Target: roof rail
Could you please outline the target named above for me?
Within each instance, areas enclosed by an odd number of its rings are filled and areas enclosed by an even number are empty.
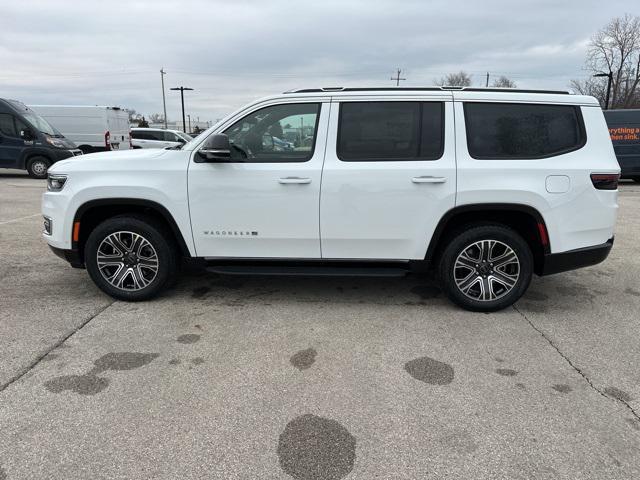
[[[508,88],[482,87],[437,86],[435,87],[335,87],[313,88],[290,90],[283,93],[285,94],[308,93],[337,92],[356,92],[379,91],[457,91],[480,92],[522,93],[545,94],[554,94],[569,95],[570,91],[558,90],[517,89]]]

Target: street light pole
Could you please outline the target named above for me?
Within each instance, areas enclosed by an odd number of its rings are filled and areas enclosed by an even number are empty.
[[[610,69],[609,73],[598,73],[592,76],[595,77],[608,77],[607,88],[607,90],[605,102],[605,110],[609,109],[610,94],[612,83],[613,74],[611,70]]]
[[[163,102],[164,120],[165,129],[167,129],[167,122],[166,105],[165,92],[164,79],[164,75],[167,73],[162,69],[164,68],[161,68],[160,73],[161,73],[162,93]]]
[[[189,114],[187,114],[188,119],[189,133],[192,131],[191,126],[191,119]]]
[[[170,88],[170,90],[177,91],[179,90],[181,93],[182,117],[183,121],[183,132],[186,133],[186,120],[185,116],[184,99],[184,91],[193,91],[193,88],[185,87],[182,86],[178,87]]]

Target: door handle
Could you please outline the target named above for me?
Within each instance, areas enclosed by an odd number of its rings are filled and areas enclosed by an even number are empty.
[[[419,177],[414,177],[412,178],[412,182],[417,184],[426,183],[445,183],[446,181],[446,177],[424,176],[417,176]]]
[[[310,179],[312,178],[294,177],[286,177],[282,178],[278,178],[280,179],[278,180],[280,184],[310,184],[312,180]]]

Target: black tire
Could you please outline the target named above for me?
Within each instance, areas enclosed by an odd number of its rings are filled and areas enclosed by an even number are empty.
[[[32,178],[43,179],[47,179],[47,171],[50,166],[51,162],[47,158],[40,156],[35,156],[30,158],[27,162],[26,167],[28,173]]]
[[[133,215],[112,217],[98,225],[90,234],[86,242],[84,251],[85,263],[88,272],[95,284],[107,294],[117,299],[127,301],[138,301],[150,299],[158,295],[162,290],[171,286],[176,278],[178,267],[178,260],[177,249],[171,233],[161,224],[148,217]],[[123,274],[125,278],[120,283],[118,275],[113,272],[122,272],[117,265],[102,265],[102,270],[98,264],[98,248],[104,254],[106,248],[108,254],[118,255],[116,250],[109,251],[109,245],[105,240],[113,234],[121,240],[122,246],[129,247],[131,243],[127,244],[127,238],[135,238],[130,233],[141,237],[151,246],[151,250],[145,246],[147,252],[154,252],[155,256],[146,254],[139,256],[127,257],[126,263],[122,262],[120,267],[130,271]],[[149,261],[149,257],[154,257],[157,261],[157,267],[154,277],[152,268],[141,265],[145,260]],[[120,288],[106,278],[113,274],[115,284],[122,284]],[[125,257],[113,258],[117,262]],[[129,252],[128,255],[141,252]]]
[[[530,283],[533,271],[533,256],[528,244],[516,231],[503,225],[493,224],[477,224],[461,230],[449,237],[440,257],[438,272],[442,286],[449,299],[466,310],[485,312],[497,311],[512,305],[525,293]],[[509,248],[516,259],[496,267],[490,260],[509,253]],[[481,249],[495,253],[495,257],[485,257],[481,260]],[[494,241],[495,243],[476,243]],[[502,257],[503,262],[508,257]],[[456,281],[456,277],[461,286]]]

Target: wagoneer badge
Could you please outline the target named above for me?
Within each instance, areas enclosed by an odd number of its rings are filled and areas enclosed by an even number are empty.
[[[241,231],[233,230],[234,231],[228,230],[211,230],[209,231],[203,231],[204,235],[209,236],[227,236],[238,237],[242,236],[243,237],[258,236],[258,231],[245,231],[239,230]]]

